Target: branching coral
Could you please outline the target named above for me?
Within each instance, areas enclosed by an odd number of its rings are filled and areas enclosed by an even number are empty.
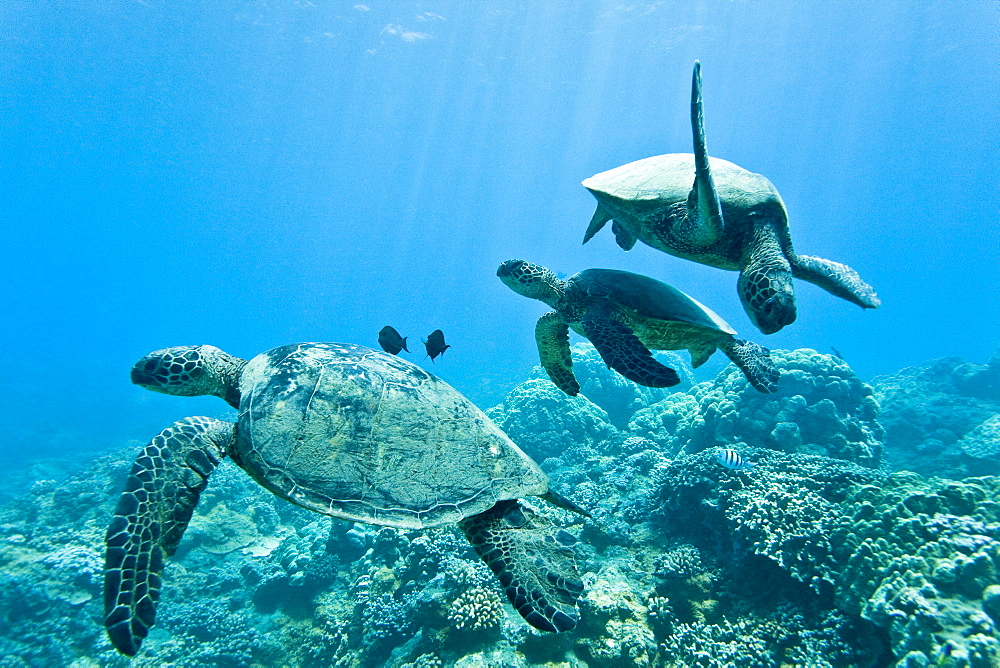
[[[502,600],[493,589],[476,587],[462,593],[451,605],[448,610],[447,617],[457,629],[479,630],[498,626],[504,616]]]
[[[674,624],[671,634],[658,646],[657,665],[676,666],[701,666],[708,668],[719,666],[732,666],[764,668],[780,665],[808,666],[818,668],[838,666],[877,665],[876,656],[877,651],[868,635],[861,631],[842,614],[828,613],[817,619],[806,620],[800,615],[781,608],[774,613],[762,617],[742,618],[731,623],[715,624],[700,622]]]
[[[964,482],[925,480],[911,473],[886,476],[819,457],[773,455],[762,459],[749,475],[709,468],[711,462],[690,458],[664,473],[664,511],[689,511],[688,519],[718,535],[732,534],[752,552],[770,558],[794,578],[820,591],[832,591],[839,610],[867,619],[888,632],[896,658],[921,656],[928,662],[948,646],[949,656],[966,657],[992,651],[990,641],[971,645],[973,635],[997,639],[996,624],[989,616],[989,586],[998,581],[1000,566],[1000,478],[982,478]],[[731,558],[740,559],[738,549]]]
[[[704,571],[699,549],[692,544],[681,544],[656,557],[653,562],[656,575],[665,578],[686,578]]]

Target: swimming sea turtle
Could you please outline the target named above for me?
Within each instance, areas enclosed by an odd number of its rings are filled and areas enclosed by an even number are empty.
[[[584,238],[585,244],[610,220],[619,247],[630,251],[637,239],[663,252],[723,269],[740,271],[737,290],[746,312],[761,332],[771,334],[796,320],[796,308],[792,277],[809,281],[833,294],[865,308],[877,308],[881,303],[872,287],[863,281],[857,272],[846,265],[815,257],[797,255],[793,249],[784,203],[770,180],[729,162],[708,156],[704,126],[700,64],[694,63],[691,103],[694,154],[667,154],[639,160],[588,178],[582,183],[599,201]]]
[[[735,337],[736,332],[717,314],[672,286],[642,275],[611,269],[586,269],[564,281],[544,267],[521,260],[507,260],[500,265],[497,274],[506,285],[519,294],[543,301],[556,310],[542,315],[536,324],[535,333],[541,364],[553,382],[568,395],[575,396],[581,390],[572,370],[568,328],[589,339],[608,366],[637,384],[653,387],[670,387],[680,382],[676,372],[657,361],[649,350],[689,350],[694,368],[700,366],[719,348],[742,370],[752,386],[765,394],[776,391],[779,372],[770,357],[770,351],[762,346]]]
[[[134,655],[153,624],[165,558],[174,553],[211,472],[226,455],[269,491],[302,507],[338,518],[393,527],[422,528],[457,522],[478,553],[500,580],[512,604],[530,625],[548,632],[568,631],[577,625],[576,602],[582,591],[570,547],[575,538],[517,501],[519,497],[536,496],[573,511],[587,514],[551,490],[545,473],[475,406],[453,388],[417,366],[390,354],[351,344],[303,343],[274,348],[246,362],[211,346],[184,346],[157,351],[141,359],[132,370],[132,381],[154,391],[186,396],[215,394],[240,411],[237,424],[206,417],[190,417],[174,423],[148,443],[135,462],[108,529],[104,592],[106,629],[113,644],[125,655]]]

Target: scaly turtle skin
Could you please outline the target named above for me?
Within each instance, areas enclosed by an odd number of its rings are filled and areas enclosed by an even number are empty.
[[[105,575],[105,624],[112,643],[124,654],[134,656],[154,622],[165,558],[174,553],[210,474],[226,455],[273,494],[311,510],[342,519],[412,529],[457,522],[476,550],[501,581],[512,604],[531,626],[550,632],[568,631],[577,624],[576,602],[582,590],[570,547],[573,537],[519,503],[518,497],[537,496],[570,510],[587,514],[550,490],[547,476],[499,428],[456,390],[419,367],[390,354],[351,344],[303,343],[274,348],[246,362],[211,346],[176,347],[150,353],[132,368],[132,381],[150,390],[186,396],[212,394],[223,398],[240,411],[237,424],[204,417],[181,419],[156,436],[136,460],[108,530]]]
[[[584,238],[586,244],[610,219],[618,245],[628,252],[638,240],[666,253],[722,269],[739,271],[738,291],[745,310],[760,331],[770,335],[797,318],[792,277],[812,282],[833,294],[865,308],[877,308],[881,303],[872,287],[847,265],[815,257],[796,255],[792,245],[784,203],[770,180],[729,162],[708,156],[704,125],[700,63],[695,63],[692,82],[691,119],[694,138],[694,154],[667,154],[636,161],[588,178],[582,183],[599,202]]]
[[[587,269],[563,281],[545,267],[520,260],[508,260],[500,265],[496,274],[506,285],[519,294],[543,301],[555,310],[540,317],[535,331],[541,364],[555,384],[569,395],[576,396],[581,389],[573,373],[568,334],[569,328],[589,339],[608,366],[632,381],[649,387],[670,387],[680,382],[676,372],[657,361],[649,350],[689,350],[694,368],[700,366],[719,348],[742,370],[752,386],[765,394],[776,391],[779,372],[765,347],[735,337],[736,332],[714,312],[675,288],[648,277],[624,271],[604,269]]]

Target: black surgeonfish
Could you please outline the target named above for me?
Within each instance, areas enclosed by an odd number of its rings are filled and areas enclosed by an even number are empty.
[[[378,337],[378,342],[384,351],[392,354],[397,355],[403,350],[410,352],[407,347],[407,337],[401,337],[397,330],[391,326],[387,325],[380,330]]]
[[[445,343],[444,335],[441,329],[437,329],[432,332],[424,343],[427,353],[433,362],[436,357],[443,354],[451,346]]]

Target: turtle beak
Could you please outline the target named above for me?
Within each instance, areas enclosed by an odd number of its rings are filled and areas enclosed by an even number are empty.
[[[155,375],[159,368],[159,364],[156,361],[149,358],[143,358],[134,365],[131,371],[131,383],[145,387],[159,385],[160,383],[156,380]]]
[[[789,299],[785,294],[776,294],[770,298],[762,305],[757,324],[758,328],[765,334],[770,334],[778,332],[784,327],[794,322],[796,318],[796,310],[794,298]]]
[[[514,270],[522,265],[524,261],[520,260],[509,260],[501,263],[496,273],[498,277],[503,278],[512,276]]]

